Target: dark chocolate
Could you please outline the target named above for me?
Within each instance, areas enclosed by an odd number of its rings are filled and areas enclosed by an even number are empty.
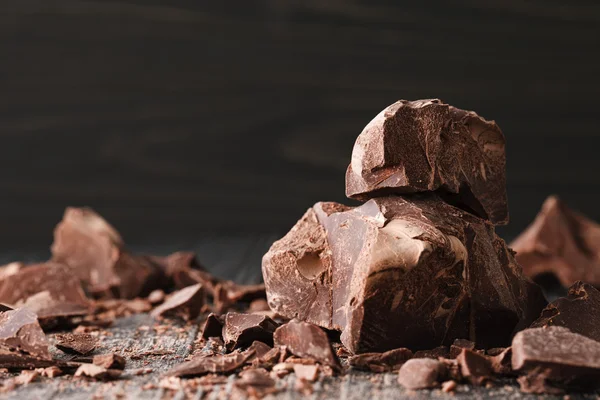
[[[222,333],[224,322],[223,318],[211,312],[206,319],[202,331],[202,336],[205,340],[211,337],[215,337],[222,338]]]
[[[357,369],[370,371],[378,373],[387,372],[398,371],[405,362],[413,357],[413,353],[408,349],[404,348],[400,348],[381,353],[364,353],[359,355],[355,355],[348,358],[349,365]]]
[[[462,378],[475,385],[481,385],[490,380],[493,373],[490,359],[484,355],[469,349],[463,348],[461,352],[457,357],[456,360],[458,364]]]
[[[87,355],[93,352],[99,344],[99,340],[94,336],[88,333],[66,333],[55,335],[55,347],[65,352],[70,354]]]
[[[462,110],[448,105],[437,99],[411,101],[401,100],[383,110],[367,125],[357,139],[352,154],[352,159],[346,174],[346,193],[348,197],[364,200],[381,195],[427,192],[437,192],[448,201],[498,225],[505,225],[508,221],[505,169],[505,142],[504,135],[494,121],[487,121],[471,111]]]
[[[572,332],[577,333],[600,342],[600,292],[591,285],[579,281],[569,288],[568,296],[558,299],[547,306],[542,312],[540,318],[531,325],[531,328],[551,326],[560,326],[568,328]]]
[[[267,288],[267,299],[272,310],[288,318],[296,317],[329,329],[341,330],[341,341],[353,353],[386,351],[395,348],[406,347],[412,350],[429,349],[443,344],[449,345],[457,338],[466,338],[476,343],[478,348],[508,346],[515,330],[526,328],[547,304],[539,288],[525,277],[503,240],[496,235],[493,226],[470,214],[448,204],[433,194],[407,197],[393,196],[374,199],[354,209],[331,203],[316,203],[284,238],[275,243],[263,259],[263,275]]]
[[[536,278],[548,274],[553,274],[564,287],[569,287],[577,281],[582,281],[600,287],[600,226],[582,215],[570,209],[556,196],[549,196],[532,224],[511,243],[511,247],[517,252],[516,259],[522,265],[524,273],[529,277]]]
[[[447,374],[446,367],[442,362],[428,358],[424,358],[420,359],[412,359],[403,364],[398,373],[398,383],[407,389],[412,390],[431,388],[439,386],[445,379]]]
[[[255,350],[251,349],[243,352],[236,352],[228,354],[219,354],[211,356],[197,356],[190,360],[176,366],[168,372],[167,376],[172,376],[183,377],[204,375],[210,373],[218,373],[223,374],[233,372],[246,364],[248,360],[252,358],[255,354]]]
[[[43,360],[52,360],[48,348],[48,342],[45,335],[38,322],[36,314],[26,308],[9,311],[0,312],[0,348],[24,354]],[[1,360],[3,355],[0,355]]]
[[[293,354],[299,357],[305,358],[309,358],[338,370],[342,367],[332,348],[326,333],[322,329],[315,325],[309,323],[296,320],[292,320],[276,329],[273,338],[276,346],[284,346]]]
[[[222,331],[222,337],[228,349],[231,350],[237,347],[244,347],[256,340],[271,345],[273,344],[273,333],[278,325],[270,318],[266,316],[253,314],[235,313],[231,312],[226,314]]]
[[[205,294],[201,284],[196,284],[177,291],[170,295],[165,302],[153,310],[151,315],[155,317],[166,316],[178,316],[184,319],[189,320],[196,318],[202,310],[205,304]]]

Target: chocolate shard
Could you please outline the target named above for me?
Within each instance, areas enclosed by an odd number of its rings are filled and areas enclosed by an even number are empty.
[[[570,209],[556,196],[550,196],[546,200],[532,224],[511,243],[511,247],[517,252],[516,258],[523,268],[524,273],[528,276],[534,278],[547,274],[554,274],[564,287],[568,287],[580,280],[600,288],[600,226],[582,215]]]
[[[202,336],[204,339],[208,339],[211,337],[215,337],[222,338],[222,333],[224,322],[223,318],[214,313],[210,313],[207,318],[204,324],[202,331]]]
[[[263,275],[267,288],[267,299],[272,310],[285,317],[302,319],[329,329],[341,330],[341,341],[352,353],[379,352],[401,347],[417,350],[451,344],[455,338],[466,338],[476,343],[478,348],[508,346],[515,330],[525,328],[538,317],[546,302],[539,287],[524,277],[511,252],[495,233],[493,226],[472,215],[446,203],[433,193],[408,197],[392,196],[373,199],[359,207],[352,209],[330,203],[316,203],[284,238],[275,243],[263,259]]]
[[[591,285],[578,281],[570,287],[567,297],[560,298],[548,305],[542,312],[540,318],[535,321],[531,326],[533,328],[551,326],[560,326],[568,328],[572,332],[577,333],[595,340],[600,341],[600,306],[600,292]]]
[[[514,371],[512,369],[511,358],[512,360],[512,349],[510,347],[503,349],[499,348],[493,350],[499,350],[492,353],[488,352],[488,357],[490,361],[490,366],[492,370],[495,375],[502,375],[509,376],[514,375]]]
[[[77,370],[74,375],[76,377],[81,377],[90,378],[96,380],[113,380],[119,378],[123,371],[116,369],[107,369],[103,367],[97,365],[91,364],[82,364]]]
[[[407,389],[412,390],[431,388],[439,386],[440,383],[445,380],[447,374],[446,367],[442,362],[427,358],[421,359],[412,359],[403,364],[398,373],[398,383]]]
[[[55,347],[56,347],[66,353],[82,355],[87,355],[93,352],[99,344],[99,340],[94,336],[88,333],[65,333],[55,335]]]
[[[400,348],[381,353],[364,353],[359,355],[355,355],[348,358],[349,365],[357,369],[371,371],[377,373],[398,371],[404,363],[413,357],[413,352],[405,348]]]
[[[108,354],[96,355],[93,358],[93,364],[107,369],[125,370],[126,360],[122,356],[112,353]]]
[[[310,382],[315,382],[319,375],[319,369],[318,365],[313,365],[293,364],[293,370],[297,378],[306,380]]]
[[[490,380],[493,374],[493,372],[490,359],[484,355],[468,349],[463,349],[456,359],[460,369],[461,376],[466,380],[475,385],[481,385]]]
[[[228,354],[219,354],[211,356],[197,356],[191,360],[185,362],[176,366],[167,373],[168,376],[184,377],[204,375],[211,373],[216,373],[223,374],[233,372],[242,367],[255,355],[255,349],[242,352],[236,352]]]
[[[313,359],[321,364],[329,366],[337,370],[341,369],[340,363],[332,348],[326,333],[320,328],[313,324],[296,320],[292,320],[276,329],[273,338],[276,346],[284,346],[293,354],[299,357]]]
[[[231,350],[237,347],[244,347],[256,340],[271,345],[273,344],[273,333],[278,325],[271,318],[262,315],[238,313],[231,312],[226,314],[224,324],[222,330],[222,336],[228,349]]]
[[[513,369],[529,375],[529,381],[536,374],[541,374],[544,382],[550,383],[554,386],[560,386],[580,388],[598,388],[600,383],[600,342],[572,332],[568,329],[563,327],[551,326],[552,327],[527,329],[516,334],[512,343],[512,365]]]
[[[450,352],[449,350],[448,358],[456,358],[461,353],[463,349],[474,350],[475,350],[475,343],[469,340],[463,339],[456,339],[450,347]]]
[[[0,354],[0,367],[12,367],[9,362],[4,362],[11,356],[7,353],[13,352],[41,360],[53,360],[48,349],[48,342],[45,335],[38,322],[36,314],[27,309],[24,308],[0,313]]]
[[[53,261],[59,262],[69,266],[71,270],[84,284],[86,290],[95,297],[109,297],[132,298],[145,295],[164,284],[164,274],[161,268],[148,257],[131,255],[125,250],[123,241],[117,231],[99,215],[89,208],[78,208],[68,207],[65,212],[63,219],[57,226],[54,232],[54,242],[51,247]]]
[[[432,349],[426,350],[422,350],[415,352],[413,358],[429,358],[433,359],[444,358],[450,358],[449,353],[449,348],[446,346],[439,346]]]
[[[184,319],[189,320],[196,318],[202,310],[205,304],[205,294],[201,284],[196,284],[177,291],[170,295],[165,302],[153,310],[151,315],[155,317],[167,316],[171,315],[178,316]]]
[[[504,135],[494,121],[487,121],[471,111],[460,110],[437,99],[411,101],[401,100],[383,110],[367,125],[357,139],[352,154],[352,159],[346,174],[346,193],[348,197],[363,200],[383,195],[425,192],[437,192],[448,201],[496,225],[505,225],[508,221],[505,169],[505,142]]]

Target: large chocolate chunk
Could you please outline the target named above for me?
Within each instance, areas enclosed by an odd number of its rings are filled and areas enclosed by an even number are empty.
[[[541,317],[530,326],[533,328],[551,326],[560,326],[568,328],[572,332],[580,334],[600,342],[600,292],[592,286],[586,283],[576,282],[569,290],[567,297],[560,298],[548,305],[542,312]]]
[[[582,215],[570,209],[560,200],[555,196],[549,196],[532,224],[511,243],[511,247],[517,252],[516,259],[522,265],[524,273],[528,276],[534,278],[544,274],[554,274],[565,288],[580,280],[595,286],[600,286],[600,226]]]
[[[341,341],[353,353],[388,351],[395,348],[428,349],[444,344],[449,345],[457,338],[467,338],[476,343],[478,348],[500,347],[509,344],[515,329],[525,329],[537,316],[546,303],[539,288],[524,277],[511,252],[495,233],[493,226],[468,213],[449,205],[433,194],[406,197],[394,196],[373,199],[354,209],[330,203],[317,203],[282,240],[276,242],[263,259],[263,272],[270,308],[284,317],[303,319],[329,329],[342,330]]]
[[[67,208],[62,221],[57,226],[54,232],[54,242],[51,249],[54,261],[62,263],[70,267],[72,271],[84,284],[86,291],[97,297],[111,297],[132,298],[145,295],[154,289],[164,284],[164,274],[162,268],[148,257],[131,255],[125,251],[123,242],[118,232],[99,215],[89,208]]]
[[[309,323],[296,320],[292,320],[276,329],[274,336],[274,342],[276,346],[284,346],[293,354],[299,357],[312,359],[324,365],[328,365],[336,369],[340,369],[340,363],[332,348],[326,333],[322,329],[315,325]]]
[[[383,110],[367,125],[357,139],[352,154],[352,159],[346,174],[346,196],[363,200],[382,195],[436,191],[448,201],[498,225],[502,225],[508,222],[505,170],[505,139],[500,129],[494,121],[487,121],[471,111],[460,110],[437,99],[411,101],[401,100]]]
[[[598,387],[600,383],[600,343],[581,335],[574,333],[563,327],[530,328],[520,332],[514,337],[512,344],[512,368],[522,373],[528,373],[528,382],[534,381],[533,376],[537,375],[539,379],[554,385],[561,385],[573,387]]]
[[[272,319],[267,316],[253,314],[235,313],[231,312],[226,314],[224,324],[222,331],[222,336],[228,349],[231,350],[237,347],[243,347],[249,345],[255,340],[272,345],[273,343],[273,333],[278,325]]]
[[[10,311],[0,312],[0,348],[20,353],[44,360],[52,360],[48,348],[48,342],[44,333],[38,323],[36,314],[27,309],[23,308]],[[0,355],[0,360],[2,360],[2,355]]]

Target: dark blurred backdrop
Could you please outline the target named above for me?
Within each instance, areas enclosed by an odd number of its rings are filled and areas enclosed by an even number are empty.
[[[90,205],[117,226],[129,244],[142,245],[175,244],[213,235],[284,234],[309,206],[319,200],[344,201],[344,174],[356,136],[376,113],[395,100],[435,97],[497,121],[507,137],[511,224],[500,233],[508,238],[528,225],[547,194],[558,193],[573,207],[600,221],[600,179],[598,94],[600,89],[600,5],[596,2],[478,0],[410,2],[294,0],[247,1],[153,0],[2,0],[0,18],[0,249],[46,249],[66,205]]]

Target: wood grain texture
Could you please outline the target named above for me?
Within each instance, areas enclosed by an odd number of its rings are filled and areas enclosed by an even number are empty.
[[[420,2],[281,0],[250,2],[221,2],[134,0],[4,0],[0,6],[0,141],[0,249],[43,249],[51,240],[51,231],[67,205],[91,205],[119,227],[129,243],[148,244],[201,238],[205,232],[284,232],[317,200],[344,201],[344,171],[355,139],[363,127],[380,109],[400,98],[439,97],[452,104],[477,111],[500,124],[508,139],[508,174],[512,224],[501,232],[510,237],[520,231],[532,218],[547,194],[558,193],[572,206],[600,220],[596,202],[600,195],[598,114],[595,98],[600,90],[600,6],[592,2],[471,0]]]

